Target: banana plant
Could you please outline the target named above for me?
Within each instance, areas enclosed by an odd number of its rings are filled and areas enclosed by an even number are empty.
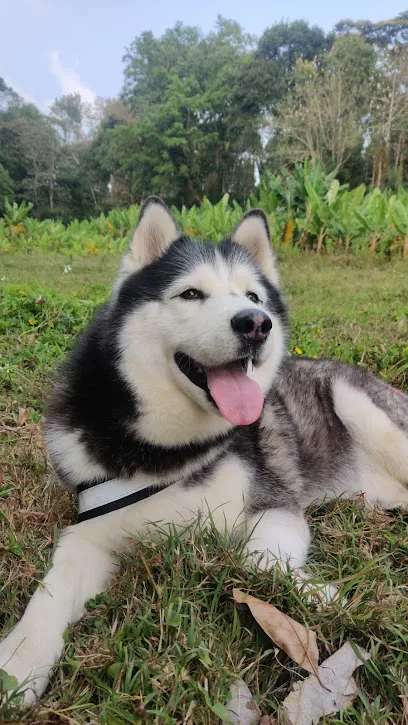
[[[4,208],[3,217],[6,223],[10,227],[14,227],[22,224],[29,214],[34,205],[31,202],[27,203],[24,201],[19,204],[16,202],[10,203],[5,196],[4,203]]]
[[[303,228],[307,235],[312,237],[312,240],[315,241],[316,251],[319,254],[323,248],[325,235],[329,232],[331,236],[337,236],[339,229],[335,211],[335,205],[343,188],[336,178],[332,180],[324,196],[320,195],[309,179],[305,179],[305,187],[308,197],[306,212],[306,216],[303,222]],[[320,193],[323,188],[320,187]]]
[[[346,253],[350,253],[350,249],[355,239],[362,233],[362,225],[355,212],[360,208],[366,191],[366,185],[362,184],[353,190],[347,190],[337,196],[334,206],[333,211],[340,234],[339,235],[344,243]]]
[[[388,202],[386,192],[382,193],[378,187],[364,197],[360,209],[355,209],[355,215],[361,224],[362,228],[366,233],[368,237],[368,244],[371,254],[375,252],[382,233],[386,227],[387,221]]]
[[[390,247],[391,251],[402,246],[401,250],[404,257],[408,258],[408,214],[406,209],[407,205],[407,201],[405,197],[405,205],[401,198],[402,194],[394,195],[390,197],[388,205],[388,212],[391,223],[396,229],[398,231],[399,237]],[[405,191],[404,194],[406,198]]]
[[[358,252],[365,247],[373,253],[385,249],[399,252],[408,259],[408,194],[402,186],[392,196],[388,190],[382,192],[378,189],[367,191],[363,185],[351,190],[338,182],[335,169],[327,175],[320,163],[307,161],[303,164],[295,163],[290,170],[284,168],[277,176],[266,171],[256,193],[242,206],[226,194],[216,205],[204,198],[198,206],[172,210],[179,224],[190,236],[216,241],[227,236],[242,216],[244,211],[259,205],[267,213],[274,241],[282,240],[284,245],[312,246],[319,252],[328,247],[331,240],[338,240],[347,251]],[[100,252],[116,252],[125,247],[128,236],[138,220],[140,208],[137,204],[127,209],[113,209],[107,214],[87,220],[74,219],[67,225],[55,220],[39,220],[30,218],[31,204],[12,204],[6,201],[4,217],[0,221],[0,251],[5,252],[15,249],[61,250],[68,253],[83,254],[96,254]]]
[[[4,205],[3,220],[6,228],[5,235],[10,241],[13,239],[23,237],[25,230],[24,223],[30,212],[34,204],[24,202],[17,204],[17,202],[10,203],[6,196],[4,199]]]

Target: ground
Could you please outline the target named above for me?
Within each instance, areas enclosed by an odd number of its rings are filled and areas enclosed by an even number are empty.
[[[227,696],[229,684],[238,675],[244,678],[256,697],[262,712],[275,715],[293,680],[305,674],[267,640],[246,611],[238,610],[232,599],[233,585],[271,602],[287,613],[317,631],[322,660],[348,639],[370,650],[373,659],[358,672],[360,695],[354,706],[342,715],[329,718],[326,723],[404,723],[403,706],[408,694],[408,644],[407,517],[401,512],[385,513],[366,510],[361,501],[340,501],[308,512],[314,535],[309,567],[320,579],[337,580],[348,603],[316,612],[298,596],[289,579],[278,573],[248,574],[240,545],[212,531],[203,532],[199,525],[182,535],[171,532],[157,543],[137,542],[134,557],[127,557],[111,591],[88,604],[88,612],[69,634],[63,660],[41,705],[17,712],[7,697],[0,709],[0,722],[101,724],[114,725],[139,722],[194,725],[220,722],[218,713]],[[0,627],[7,631],[17,620],[47,566],[59,528],[74,519],[76,503],[67,496],[55,497],[53,475],[48,465],[40,433],[44,398],[56,364],[63,358],[75,335],[108,293],[119,261],[114,255],[70,259],[61,256],[21,253],[0,256],[0,328],[2,335],[0,363]],[[408,267],[402,262],[371,263],[360,259],[285,255],[281,261],[282,279],[292,318],[291,350],[295,354],[329,356],[368,367],[407,392],[408,388]]]

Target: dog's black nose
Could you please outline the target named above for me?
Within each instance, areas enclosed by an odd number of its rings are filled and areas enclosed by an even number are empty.
[[[268,315],[262,311],[254,309],[247,309],[236,314],[231,320],[232,330],[244,338],[252,342],[263,342],[267,337],[272,327],[272,322]]]

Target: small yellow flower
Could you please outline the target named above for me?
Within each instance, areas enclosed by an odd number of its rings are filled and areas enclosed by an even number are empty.
[[[386,378],[386,374],[382,371],[379,372],[381,373],[379,373],[381,377]]]
[[[317,334],[322,335],[323,333],[321,329],[319,328],[317,328]]]
[[[406,352],[408,352],[408,347],[405,347],[404,350]]]
[[[35,325],[35,320],[31,318],[28,321],[29,324],[31,325]]]
[[[296,346],[295,351],[297,355],[302,355],[303,353],[302,348],[301,350],[298,346],[297,348]]]
[[[313,355],[314,360],[315,359],[319,359],[319,355]]]
[[[25,290],[19,290],[19,292],[21,295],[25,295],[26,294]]]

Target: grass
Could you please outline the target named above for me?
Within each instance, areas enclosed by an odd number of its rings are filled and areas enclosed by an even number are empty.
[[[275,715],[293,680],[305,674],[270,643],[244,610],[238,610],[231,600],[234,586],[270,601],[296,619],[316,628],[322,660],[349,639],[370,650],[373,659],[357,674],[361,693],[353,708],[327,719],[327,723],[367,724],[403,723],[402,696],[408,694],[408,644],[407,519],[402,512],[367,511],[360,501],[338,501],[309,512],[314,538],[309,567],[319,579],[338,580],[348,604],[332,604],[322,612],[314,611],[294,590],[288,578],[276,571],[264,574],[247,573],[242,546],[200,523],[183,533],[159,533],[158,542],[137,541],[134,555],[126,557],[110,592],[88,603],[87,614],[70,631],[61,665],[57,666],[50,690],[39,705],[23,710],[7,697],[0,707],[0,722],[101,724],[145,723],[192,725],[219,722],[218,710],[226,700],[230,682],[242,675],[256,697],[262,712]],[[31,254],[20,252],[0,257],[0,321],[2,336],[0,364],[0,626],[6,631],[17,621],[48,564],[57,533],[74,516],[75,502],[67,495],[54,497],[54,481],[40,435],[44,396],[54,369],[72,344],[73,338],[107,295],[119,260],[113,255],[70,259],[54,254]],[[294,325],[290,345],[294,354],[327,355],[368,367],[400,388],[408,390],[408,274],[402,262],[367,263],[362,259],[285,255],[280,264]],[[68,263],[73,271],[63,272]]]

